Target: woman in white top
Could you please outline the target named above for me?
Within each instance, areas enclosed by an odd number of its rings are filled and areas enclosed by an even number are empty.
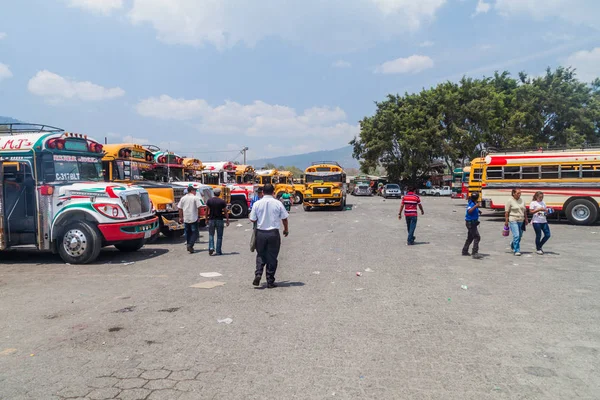
[[[543,200],[544,196],[543,192],[539,191],[534,194],[532,202],[530,204],[529,209],[533,216],[531,221],[536,234],[536,246],[537,254],[543,255],[544,253],[543,248],[544,244],[548,241],[551,235],[546,215],[548,210]],[[541,237],[543,232],[543,238]]]

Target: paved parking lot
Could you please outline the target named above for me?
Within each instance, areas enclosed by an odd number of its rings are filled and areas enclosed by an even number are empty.
[[[272,290],[252,288],[254,253],[248,252],[249,226],[245,220],[227,227],[222,257],[209,257],[206,251],[188,255],[182,242],[159,241],[130,256],[107,248],[95,265],[66,265],[56,256],[21,251],[0,254],[0,399],[355,399],[598,399],[600,391],[600,245],[600,226],[576,227],[561,223],[551,224],[553,236],[543,257],[534,253],[532,230],[525,234],[522,258],[511,256],[508,239],[501,236],[502,219],[492,213],[481,218],[483,261],[461,257],[460,250],[465,237],[463,202],[444,198],[424,198],[425,216],[419,218],[416,246],[406,247],[405,224],[396,219],[399,201],[376,198],[351,198],[353,210],[342,212],[305,212],[295,207],[290,220],[290,238],[284,239],[278,274],[281,287]],[[189,287],[206,280],[226,283],[210,290]],[[207,232],[203,232],[199,250],[206,250]],[[203,272],[219,272],[222,276],[203,279]]]

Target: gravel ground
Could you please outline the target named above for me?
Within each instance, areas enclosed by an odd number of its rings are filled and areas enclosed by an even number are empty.
[[[305,212],[296,206],[290,218],[290,237],[283,239],[277,289],[253,288],[254,253],[248,251],[250,226],[246,221],[234,222],[225,232],[224,257],[208,257],[205,231],[196,254],[188,254],[182,241],[172,242],[162,239],[134,254],[123,254],[109,247],[95,264],[82,266],[66,265],[56,256],[25,251],[2,253],[0,261],[0,399],[355,399],[600,399],[600,264],[600,226],[580,227],[554,222],[545,257],[534,253],[532,229],[525,233],[522,258],[511,256],[508,239],[501,236],[502,219],[493,212],[482,217],[481,261],[459,255],[465,237],[463,201],[440,198],[424,198],[425,216],[419,217],[416,246],[406,247],[406,226],[396,218],[399,201],[376,198],[351,198],[353,210]],[[189,287],[208,280],[226,283],[210,290]],[[203,278],[204,272],[218,272],[223,276]]]

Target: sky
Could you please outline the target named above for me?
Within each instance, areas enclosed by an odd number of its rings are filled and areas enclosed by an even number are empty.
[[[247,146],[249,160],[344,147],[359,131],[358,121],[374,112],[374,102],[383,100],[388,93],[416,92],[447,80],[458,81],[462,76],[481,77],[506,70],[515,75],[522,70],[534,76],[543,74],[547,67],[573,66],[581,80],[589,82],[600,74],[600,0],[109,0],[0,0],[0,114],[27,122],[54,125],[71,132],[83,133],[108,143],[129,142],[158,145],[164,149],[206,161],[241,159],[240,149]]]

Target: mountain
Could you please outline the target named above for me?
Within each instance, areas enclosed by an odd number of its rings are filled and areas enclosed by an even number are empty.
[[[258,169],[269,163],[279,166],[293,166],[303,170],[314,162],[323,161],[337,161],[344,169],[355,168],[359,168],[359,162],[352,157],[353,150],[352,146],[348,146],[333,150],[320,151],[296,155],[285,156],[249,161],[248,163]]]
[[[0,124],[14,123],[18,123],[23,122],[16,119],[8,117],[0,116]]]

